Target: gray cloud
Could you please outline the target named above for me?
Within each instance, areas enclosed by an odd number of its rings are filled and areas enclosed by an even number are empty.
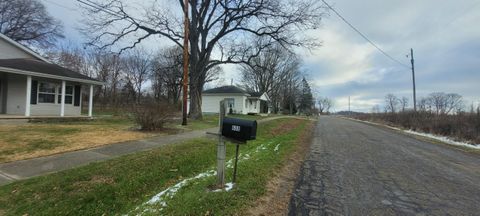
[[[407,65],[410,61],[405,56],[411,47],[415,50],[418,93],[419,97],[435,91],[454,92],[461,94],[469,101],[480,101],[480,36],[478,25],[480,18],[480,3],[475,0],[425,0],[421,1],[409,0],[367,0],[363,1],[329,0],[332,5],[347,19],[384,50]],[[354,110],[369,111],[374,104],[382,104],[385,94],[390,93],[411,98],[411,71],[386,58],[332,13],[325,20],[320,29],[311,33],[323,41],[323,46],[309,53],[303,53],[306,71],[318,95],[332,97],[336,102],[336,110],[347,109],[348,96],[352,96],[352,106]],[[73,0],[51,0],[74,10],[69,10],[44,1],[52,15],[62,20],[66,27],[66,37],[74,41],[83,42],[83,38],[76,29],[82,16],[79,11],[77,3]],[[230,65],[225,68],[225,81],[229,83],[232,77],[237,83],[239,79],[238,68]],[[153,38],[146,46],[155,47],[159,43]]]

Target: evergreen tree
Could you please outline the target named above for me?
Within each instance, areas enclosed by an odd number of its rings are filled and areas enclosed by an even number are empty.
[[[299,106],[298,108],[301,113],[305,114],[310,115],[313,108],[313,104],[314,104],[312,92],[310,87],[309,84],[305,78],[304,76],[302,80],[301,91],[301,95],[299,99]]]

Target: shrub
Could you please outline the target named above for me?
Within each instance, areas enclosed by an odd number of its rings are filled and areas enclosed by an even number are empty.
[[[159,101],[149,100],[136,105],[133,109],[133,115],[135,122],[139,125],[141,130],[151,131],[163,129],[165,124],[166,123],[172,120],[175,115],[175,107],[166,102],[162,101],[158,102]]]
[[[474,143],[480,143],[480,117],[475,113],[442,114],[437,114],[430,112],[418,112],[406,111],[408,112],[388,113],[374,113],[370,114],[364,113],[355,115],[354,117],[361,120],[371,121],[383,123],[390,125],[421,132],[430,133],[439,135],[452,137],[458,140],[468,141]]]

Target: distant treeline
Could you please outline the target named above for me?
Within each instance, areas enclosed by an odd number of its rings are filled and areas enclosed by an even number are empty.
[[[390,94],[385,97],[386,101],[384,112],[380,112],[377,106],[372,109],[372,113],[355,113],[350,116],[362,120],[382,123],[415,131],[429,133],[438,135],[451,137],[458,140],[470,142],[476,144],[480,144],[480,107],[471,105],[467,110],[461,96],[453,93],[444,93],[438,92],[430,94],[429,97],[421,98],[417,106],[417,112],[406,108],[407,104],[396,98],[394,95]]]

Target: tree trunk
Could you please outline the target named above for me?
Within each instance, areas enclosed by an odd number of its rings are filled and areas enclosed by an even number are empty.
[[[199,120],[197,119],[202,119],[202,111],[201,109],[202,99],[201,95],[203,90],[203,83],[204,82],[200,83],[196,82],[198,83],[191,83],[189,92],[190,98],[189,117],[192,119]]]

